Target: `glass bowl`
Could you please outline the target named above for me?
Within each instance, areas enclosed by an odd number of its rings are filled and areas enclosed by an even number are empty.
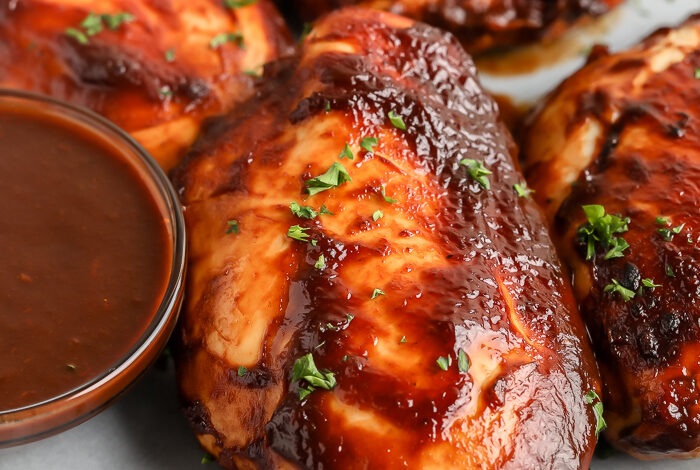
[[[0,411],[0,447],[7,447],[40,439],[70,428],[90,418],[112,404],[132,386],[156,360],[164,349],[176,323],[182,301],[186,259],[186,236],[182,211],[176,194],[167,177],[152,157],[134,140],[125,132],[109,121],[93,112],[43,95],[0,88],[0,104],[17,109],[24,109],[43,114],[86,129],[109,143],[139,174],[144,185],[149,189],[166,221],[166,228],[172,244],[172,256],[166,288],[158,307],[150,323],[124,356],[105,370],[81,385],[67,392],[43,401],[19,408]]]

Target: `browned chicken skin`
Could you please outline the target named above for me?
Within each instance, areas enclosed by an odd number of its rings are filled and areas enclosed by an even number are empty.
[[[190,244],[188,297],[182,316],[177,374],[188,416],[201,443],[225,468],[440,469],[587,469],[595,442],[596,400],[584,398],[599,389],[597,374],[568,282],[564,279],[538,208],[531,199],[519,197],[512,185],[522,182],[511,156],[514,148],[493,101],[481,91],[472,62],[453,36],[389,13],[347,8],[322,19],[304,42],[299,56],[267,66],[264,85],[253,98],[213,124],[173,175],[185,207]],[[316,367],[297,375],[302,358],[312,357]],[[314,209],[294,209],[307,218],[294,215],[290,202]]]
[[[597,16],[620,4],[624,0],[424,0],[296,0],[290,3],[295,5],[303,18],[309,21],[322,14],[342,6],[356,5],[384,10],[403,15],[450,31],[460,39],[466,49],[472,53],[499,46],[513,46],[538,39],[556,37],[571,24],[581,17],[587,15]],[[279,0],[279,4],[288,4],[290,0]]]
[[[196,137],[203,117],[226,111],[236,102],[246,99],[252,91],[253,79],[243,72],[258,70],[263,63],[291,51],[291,41],[281,18],[269,2],[264,0],[243,8],[226,8],[221,0],[103,0],[86,2],[82,0],[2,0],[0,4],[0,86],[40,92],[90,108],[105,116],[130,133],[167,169],[173,166]],[[212,45],[211,40],[221,34],[240,34],[221,39]],[[83,24],[90,13],[94,15]],[[130,17],[118,16],[126,12]]]
[[[553,235],[573,273],[575,292],[592,335],[604,383],[605,416],[609,425],[608,438],[614,444],[641,458],[700,456],[700,232],[700,17],[695,17],[676,30],[662,30],[628,52],[592,58],[589,64],[562,84],[535,113],[524,136],[523,149],[526,175],[553,224]],[[587,238],[577,236],[577,229],[587,222],[581,205],[603,205],[607,213],[629,217],[628,231],[621,230],[614,235],[630,244],[619,257],[605,258],[611,247],[597,242],[594,259],[587,261]]]

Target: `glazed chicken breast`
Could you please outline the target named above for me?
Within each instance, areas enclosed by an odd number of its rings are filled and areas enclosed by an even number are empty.
[[[550,39],[559,35],[578,19],[585,16],[600,16],[624,0],[424,0],[296,0],[291,3],[304,19],[309,22],[322,14],[342,6],[355,5],[385,10],[412,18],[450,31],[460,39],[466,49],[473,53],[500,46],[513,46],[539,39]],[[291,2],[287,0],[279,0],[281,7]]]
[[[700,456],[700,251],[698,246],[700,218],[700,17],[694,17],[677,29],[661,30],[631,50],[613,55],[595,52],[588,65],[564,82],[535,113],[525,133],[522,146],[526,174],[538,201],[545,207],[564,261],[572,268],[575,293],[592,337],[604,383],[603,391],[609,441],[639,458]]]
[[[189,419],[201,443],[225,468],[442,469],[587,469],[602,421],[597,373],[568,281],[564,278],[538,207],[528,195],[512,159],[514,149],[491,98],[483,93],[469,56],[449,33],[391,14],[352,8],[333,13],[318,23],[296,57],[266,66],[265,83],[255,96],[225,117],[214,121],[173,175],[184,205],[190,243],[187,301],[182,314],[177,364],[179,385]]]
[[[223,2],[219,0],[103,0],[87,2],[83,0],[5,0],[0,3],[0,86],[43,93],[87,107],[103,115],[127,131],[148,150],[165,169],[172,168],[197,136],[202,118],[230,109],[232,105],[250,96],[254,79],[246,74],[257,74],[263,63],[291,52],[291,41],[283,21],[268,0],[260,0],[249,6],[237,7],[242,2]]]

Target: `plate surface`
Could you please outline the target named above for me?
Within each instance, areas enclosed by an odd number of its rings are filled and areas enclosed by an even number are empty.
[[[141,470],[169,470],[216,469],[216,464],[199,464],[203,455],[179,408],[172,363],[164,369],[154,369],[116,405],[86,423],[57,436],[23,446],[0,451],[0,470]],[[694,11],[700,11],[700,0],[629,0],[606,22],[606,29],[593,32],[588,27],[578,36],[583,49],[594,42],[608,44],[612,50],[624,49],[659,27],[678,24]],[[506,77],[482,75],[483,82],[493,92],[511,97],[514,102],[532,102],[547,92],[585,61],[581,54],[556,65],[523,75]],[[594,459],[590,469],[597,470],[700,470],[700,460],[641,462],[621,454],[616,454],[604,460]]]

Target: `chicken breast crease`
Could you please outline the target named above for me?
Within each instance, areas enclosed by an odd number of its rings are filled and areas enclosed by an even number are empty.
[[[229,9],[221,0],[103,0],[87,2],[83,0],[11,0],[0,2],[0,86],[43,93],[87,107],[103,115],[127,131],[148,150],[165,169],[171,168],[187,150],[197,135],[202,118],[230,109],[232,105],[250,96],[254,79],[248,75],[258,73],[263,63],[292,52],[291,39],[281,18],[268,0],[260,0],[249,6],[235,8],[235,1]]]
[[[181,324],[177,362],[179,383],[189,419],[201,443],[226,468],[272,468],[587,469],[600,425],[597,373],[568,282],[564,278],[538,206],[528,196],[512,158],[514,147],[491,98],[483,93],[468,55],[450,34],[399,16],[350,7],[325,17],[309,34],[296,57],[267,66],[265,83],[252,99],[213,123],[173,175],[184,205],[190,243],[188,291]]]
[[[575,292],[592,337],[604,383],[604,399],[609,441],[636,456],[644,458],[700,456],[700,232],[700,17],[696,16],[677,29],[663,29],[627,52],[611,55],[595,52],[588,65],[564,82],[532,117],[523,139],[523,155],[526,174],[539,202],[546,208],[561,254],[572,269]]]

